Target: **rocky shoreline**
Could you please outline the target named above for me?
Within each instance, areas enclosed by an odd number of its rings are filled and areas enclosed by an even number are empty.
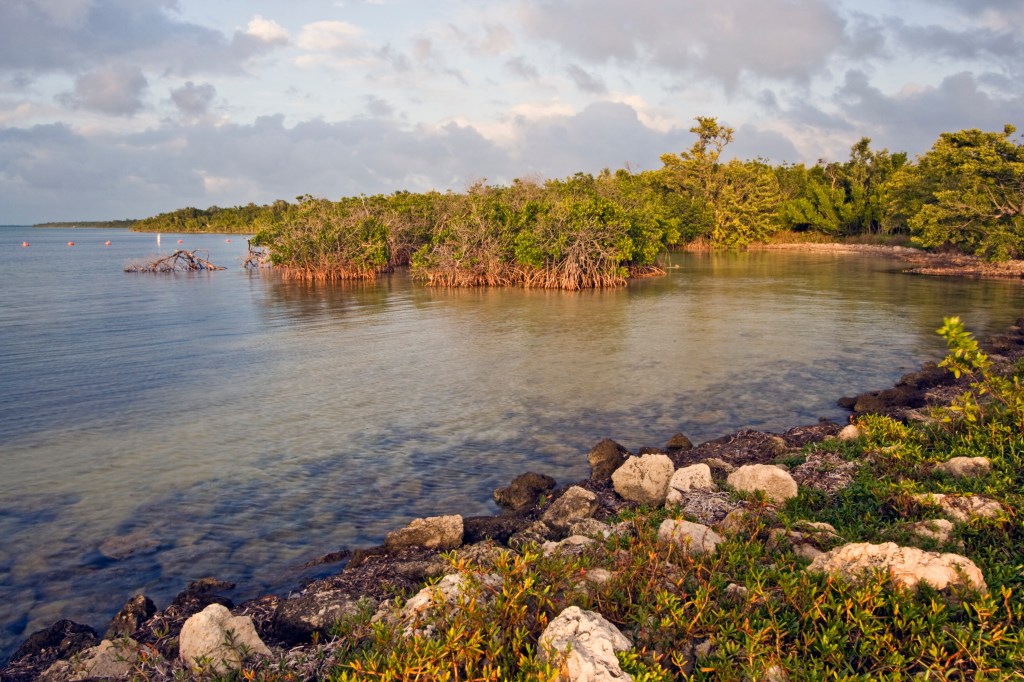
[[[64,619],[30,636],[0,671],[0,680],[7,682],[123,677],[132,673],[125,659],[143,660],[156,677],[187,671],[188,660],[197,654],[191,630],[200,619],[230,622],[233,631],[251,630],[252,640],[244,645],[249,652],[285,656],[320,646],[334,620],[368,609],[376,611],[375,618],[416,620],[409,605],[433,598],[419,591],[425,581],[444,577],[456,592],[461,589],[451,575],[451,550],[459,559],[486,565],[497,553],[535,547],[544,552],[572,552],[617,530],[603,522],[628,507],[678,505],[680,514],[700,522],[676,521],[666,532],[666,538],[692,548],[714,542],[748,503],[721,489],[758,490],[779,501],[796,494],[796,485],[832,493],[850,482],[850,463],[827,452],[816,453],[795,467],[785,463],[804,446],[831,438],[857,437],[838,423],[823,422],[776,433],[743,430],[695,446],[681,433],[660,448],[642,448],[634,454],[608,438],[596,444],[588,454],[592,477],[565,486],[542,474],[527,471],[493,494],[503,512],[495,516],[422,518],[388,534],[383,546],[326,554],[313,564],[344,564],[335,575],[310,582],[287,596],[269,595],[235,605],[222,594],[234,586],[211,578],[193,582],[169,604],[160,609],[142,594],[129,600],[102,634],[89,627]],[[965,389],[966,380],[932,364],[901,378],[893,387],[839,400],[853,415],[884,414],[902,421],[928,420],[924,407],[946,404]],[[1024,356],[1024,318],[1005,333],[986,340],[984,345],[996,364],[1007,367]],[[829,545],[827,527],[778,531],[817,562]],[[395,595],[415,595],[399,613],[393,606]],[[698,532],[685,541],[677,539],[684,532]]]

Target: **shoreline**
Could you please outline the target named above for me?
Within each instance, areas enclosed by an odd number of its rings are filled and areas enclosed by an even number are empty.
[[[493,494],[504,511],[496,515],[461,518],[458,542],[424,548],[421,535],[406,542],[392,539],[418,523],[388,534],[385,545],[325,554],[305,566],[340,564],[337,573],[296,586],[288,596],[267,595],[235,605],[222,594],[235,586],[207,577],[189,584],[171,603],[160,610],[141,594],[129,600],[113,621],[105,637],[128,637],[173,662],[177,656],[178,636],[185,621],[211,604],[223,604],[235,614],[251,618],[260,637],[278,651],[318,647],[317,632],[327,630],[322,614],[350,615],[364,599],[382,605],[397,593],[413,594],[424,582],[445,574],[449,566],[441,554],[453,549],[471,556],[506,549],[514,552],[531,543],[539,545],[566,539],[569,527],[551,533],[537,530],[554,506],[573,489],[588,491],[597,500],[590,518],[602,521],[632,505],[618,494],[607,475],[561,485],[541,474],[527,472]],[[839,435],[842,426],[827,421],[792,428],[780,434],[744,429],[694,446],[680,433],[663,448],[642,448],[634,454],[607,438],[596,445],[587,456],[593,468],[602,453],[623,459],[648,455],[666,455],[676,468],[719,461],[724,470],[750,464],[776,464],[794,450]],[[965,388],[965,381],[927,362],[921,369],[902,377],[893,387],[836,401],[854,416],[869,413],[891,415],[906,422],[923,419],[920,407],[946,403]],[[62,619],[48,629],[31,634],[0,671],[0,680],[15,682],[34,679],[57,661],[65,661],[99,642],[101,634],[88,627]],[[983,340],[986,348],[1014,359],[1024,357],[1024,332],[1020,321],[1009,332]]]

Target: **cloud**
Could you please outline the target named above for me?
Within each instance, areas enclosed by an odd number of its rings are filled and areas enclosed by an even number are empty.
[[[359,42],[362,32],[360,28],[350,23],[342,21],[320,21],[304,25],[298,37],[297,43],[300,48],[307,51],[326,53],[336,52],[347,53],[361,48]]]
[[[189,80],[184,86],[171,91],[171,100],[180,112],[189,116],[198,117],[205,116],[216,95],[216,89],[212,84],[206,83],[197,85]]]
[[[287,43],[287,33],[276,23],[258,16],[252,19],[245,30],[236,31],[230,37],[219,31],[179,19],[176,15],[178,3],[174,0],[8,0],[0,3],[0,73],[21,71],[37,74],[57,72],[75,74],[105,66],[114,61],[130,63],[140,68],[185,76],[196,73],[240,73],[249,60]]]
[[[57,100],[71,108],[82,109],[117,116],[130,116],[138,112],[143,106],[142,96],[148,87],[148,81],[137,66],[115,65],[83,74],[76,79],[73,92],[60,94]]]
[[[708,76],[731,88],[745,73],[769,78],[805,81],[824,67],[826,60],[843,47],[845,23],[831,3],[821,0],[721,0],[717,2],[680,2],[676,0],[651,0],[641,3],[624,3],[619,0],[522,0],[521,12],[526,29],[535,36],[558,45],[570,55],[598,65],[613,61],[628,65],[648,63],[669,73]]]
[[[575,64],[571,64],[566,67],[565,71],[576,87],[582,91],[594,94],[603,94],[608,91],[602,79],[591,74]]]

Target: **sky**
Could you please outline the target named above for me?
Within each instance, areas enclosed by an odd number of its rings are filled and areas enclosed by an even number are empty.
[[[923,154],[942,132],[971,128],[1000,131],[1007,122],[1024,129],[1024,3],[1020,0],[190,0],[0,0],[0,224],[139,218],[188,206],[263,204],[307,194],[331,198],[398,191],[463,190],[476,181],[505,185],[516,178],[550,178],[627,167],[636,171],[661,167],[660,156],[690,148],[695,116],[713,116],[736,131],[727,155],[789,163],[846,160],[851,145],[866,135],[877,149]]]

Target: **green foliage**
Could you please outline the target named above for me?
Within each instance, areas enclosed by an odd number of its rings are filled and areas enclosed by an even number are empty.
[[[916,242],[927,248],[951,246],[963,252],[995,260],[1003,260],[1024,254],[1024,146],[1011,139],[1016,129],[1008,124],[1000,134],[973,129],[943,134],[915,166],[895,177],[890,199],[894,211],[904,215]]]

